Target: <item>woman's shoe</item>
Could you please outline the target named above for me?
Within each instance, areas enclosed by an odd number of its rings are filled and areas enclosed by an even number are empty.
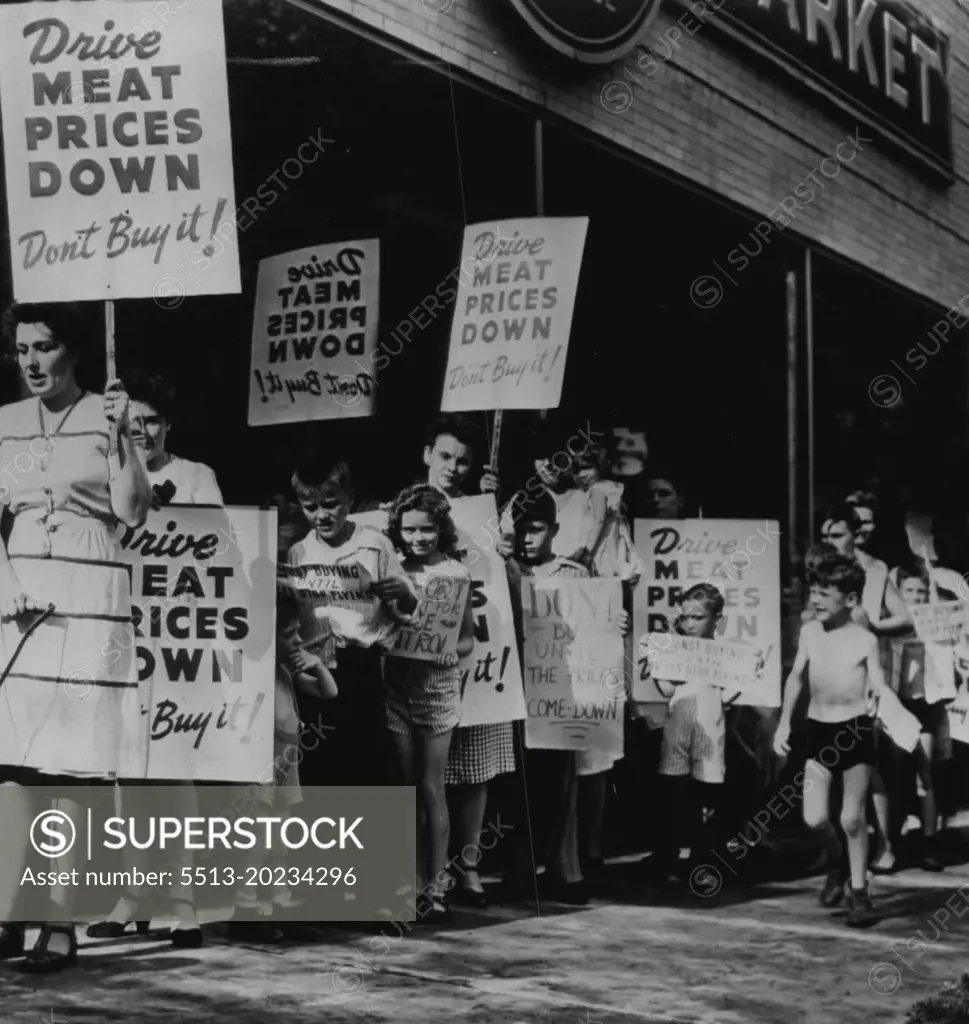
[[[61,925],[43,924],[36,943],[33,948],[25,952],[23,961],[17,966],[22,973],[41,975],[54,973],[76,964],[77,960],[77,944],[76,931],[74,925]],[[54,934],[65,934],[69,936],[69,949],[67,953],[55,952],[49,949],[50,940]]]
[[[124,922],[118,921],[105,921],[92,923],[86,930],[87,937],[98,939],[115,939],[132,934],[129,930],[131,923],[135,924],[137,934],[147,934],[150,929],[150,921],[135,921],[129,920]]]
[[[0,961],[22,957],[24,953],[24,940],[25,930],[22,924],[7,924],[0,925]]]

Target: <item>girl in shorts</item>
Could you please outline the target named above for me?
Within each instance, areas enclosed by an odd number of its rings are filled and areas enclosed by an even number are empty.
[[[427,916],[438,918],[448,912],[444,899],[449,830],[449,819],[445,791],[445,772],[452,735],[461,718],[461,685],[457,662],[473,649],[473,627],[469,587],[461,614],[461,628],[456,652],[437,656],[432,662],[387,655],[384,668],[387,720],[400,760],[405,784],[418,787],[418,861],[419,887],[425,892],[430,904]],[[401,556],[402,565],[422,594],[416,617],[429,602],[446,600],[458,578],[467,574],[458,562],[457,532],[450,513],[450,501],[440,490],[424,483],[401,491],[389,512],[387,534]]]

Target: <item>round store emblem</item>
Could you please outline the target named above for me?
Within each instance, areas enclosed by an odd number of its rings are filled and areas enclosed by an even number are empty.
[[[573,59],[587,63],[610,63],[630,51],[640,39],[652,15],[659,9],[660,0],[511,0],[512,4],[533,30],[550,46]]]

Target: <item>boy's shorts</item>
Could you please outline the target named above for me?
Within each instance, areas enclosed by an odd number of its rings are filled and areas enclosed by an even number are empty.
[[[862,715],[846,721],[829,723],[808,718],[806,732],[806,759],[815,761],[832,773],[841,773],[862,764],[874,767],[876,763],[874,721],[870,716]]]
[[[934,741],[933,759],[937,761],[950,759],[952,755],[951,743],[946,702],[928,703],[924,698],[908,699],[903,698],[901,702],[904,708],[919,719],[922,734],[931,735]]]
[[[697,711],[697,702],[695,698],[683,698],[672,704],[664,729],[659,774],[670,776],[682,776],[691,775],[698,781],[706,783],[723,783],[725,773],[725,725],[721,714],[718,720],[701,721]]]

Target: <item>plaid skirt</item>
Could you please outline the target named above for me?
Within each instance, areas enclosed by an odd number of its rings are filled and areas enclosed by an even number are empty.
[[[503,723],[470,726],[456,729],[453,734],[446,769],[445,780],[448,785],[469,785],[486,783],[500,774],[513,773],[516,769],[513,738],[513,725],[509,722]]]

